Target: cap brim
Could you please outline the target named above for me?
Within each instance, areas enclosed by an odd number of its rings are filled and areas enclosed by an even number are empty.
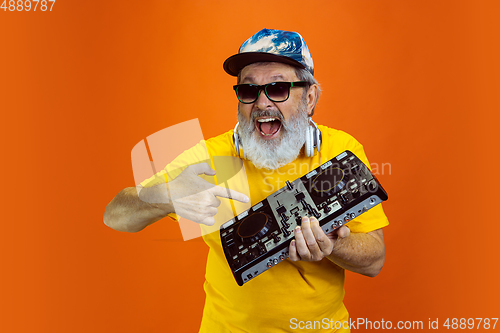
[[[226,60],[223,65],[224,70],[230,75],[237,76],[242,69],[246,66],[253,63],[260,62],[278,62],[287,64],[301,68],[305,68],[301,63],[288,57],[273,54],[262,52],[246,52],[233,55]]]

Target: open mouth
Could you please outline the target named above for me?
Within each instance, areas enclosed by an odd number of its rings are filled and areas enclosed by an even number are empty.
[[[258,128],[262,136],[267,137],[271,137],[276,134],[278,133],[281,128],[281,122],[279,118],[275,117],[262,117],[256,119],[255,124],[256,128]]]

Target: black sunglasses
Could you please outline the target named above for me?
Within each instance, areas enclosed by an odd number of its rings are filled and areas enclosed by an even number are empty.
[[[304,81],[297,81],[295,82],[274,82],[263,85],[248,84],[244,84],[234,85],[233,88],[235,91],[238,99],[241,103],[248,104],[254,103],[260,95],[260,91],[264,90],[265,94],[270,101],[275,102],[284,102],[289,98],[290,92],[291,87],[304,87],[308,85],[308,83]]]

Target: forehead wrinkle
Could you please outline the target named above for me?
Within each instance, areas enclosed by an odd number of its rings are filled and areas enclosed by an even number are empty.
[[[285,81],[285,77],[281,74],[276,74],[270,77],[271,82],[270,80],[268,83],[279,81]],[[255,83],[256,81],[255,77],[253,76],[246,76],[246,77],[242,79],[240,83]]]
[[[294,67],[290,65],[276,62],[259,62],[248,65],[242,69],[238,76],[238,83],[263,84],[280,81],[294,81],[296,78],[296,71]],[[266,80],[268,82],[260,81],[262,80]]]
[[[247,76],[243,78],[240,83],[249,83],[247,82],[251,83],[255,82],[255,78],[252,76]]]
[[[284,80],[284,76],[281,74],[275,74],[277,75],[273,75],[271,78],[273,81],[278,79],[283,80]]]

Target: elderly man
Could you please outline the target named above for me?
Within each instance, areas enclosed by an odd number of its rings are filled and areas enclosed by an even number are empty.
[[[294,229],[295,239],[289,245],[289,259],[241,287],[236,284],[225,258],[219,235],[215,232],[204,235],[204,239],[210,248],[205,282],[206,300],[200,332],[280,332],[311,328],[326,331],[348,331],[348,313],[343,304],[344,269],[372,277],[379,273],[384,263],[385,250],[382,229],[388,222],[380,204],[329,235],[324,233],[315,217],[303,216],[301,226]],[[350,150],[369,166],[362,145],[345,132],[314,124],[311,119],[321,90],[314,76],[313,60],[304,41],[298,33],[263,29],[243,43],[238,54],[229,57],[224,64],[225,72],[237,77],[237,83],[234,87],[238,101],[238,124],[235,129],[206,141],[206,147],[211,156],[233,156],[241,158],[249,181],[251,204],[256,204],[272,193],[269,188],[276,190],[283,186],[285,180],[297,178],[346,150]],[[123,189],[107,206],[104,218],[105,224],[119,231],[136,232],[172,213],[204,225],[212,225],[222,197],[247,203],[250,199],[245,194],[206,183],[199,175],[215,175],[215,171],[207,164],[196,164],[188,167],[176,177],[163,184],[147,181],[143,183],[139,195],[136,187]]]

